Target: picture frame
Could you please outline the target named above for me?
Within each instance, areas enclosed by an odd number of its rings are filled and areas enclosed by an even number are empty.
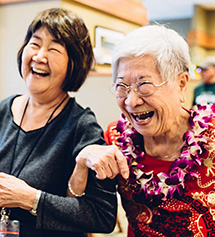
[[[107,28],[102,27],[100,26],[96,26],[95,29],[95,42],[94,53],[96,64],[111,64],[112,59],[112,55],[115,48],[121,39],[122,40],[125,35],[124,33]]]

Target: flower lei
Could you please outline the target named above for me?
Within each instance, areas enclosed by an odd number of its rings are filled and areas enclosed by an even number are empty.
[[[181,156],[175,159],[167,173],[161,172],[155,176],[152,171],[146,173],[142,171],[144,165],[141,164],[145,154],[140,144],[143,144],[142,135],[137,132],[128,121],[123,114],[119,120],[116,129],[121,134],[117,140],[117,144],[121,149],[127,160],[130,171],[129,180],[128,178],[129,183],[132,187],[132,196],[135,201],[147,203],[153,205],[159,205],[160,203],[168,198],[177,197],[181,197],[186,189],[185,182],[194,179],[198,177],[197,168],[201,166],[201,158],[207,154],[207,149],[211,141],[204,136],[206,130],[213,127],[212,121],[215,117],[215,105],[211,105],[203,104],[204,105],[199,105],[190,110],[190,114],[189,123],[192,129],[184,133],[183,140],[186,142],[181,151]]]

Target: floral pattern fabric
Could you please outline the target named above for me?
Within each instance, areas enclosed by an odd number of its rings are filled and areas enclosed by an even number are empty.
[[[157,203],[155,197],[152,202],[144,202],[145,196],[138,195],[134,195],[135,183],[129,179],[125,180],[120,176],[118,176],[118,188],[129,223],[128,232],[128,237],[150,236],[175,237],[187,237],[191,236],[196,237],[215,236],[215,147],[213,141],[215,141],[215,124],[213,108],[207,106],[203,108],[200,107],[201,116],[195,119],[195,115],[199,109],[195,111],[191,112],[190,123],[197,122],[194,126],[200,126],[198,133],[202,135],[198,139],[193,131],[188,131],[183,138],[187,139],[187,143],[193,144],[196,140],[199,145],[200,143],[201,152],[198,158],[197,165],[194,170],[194,178],[190,179],[185,179],[184,182],[186,187],[183,191],[182,195],[177,195],[169,196],[165,199],[159,199]],[[141,164],[140,168],[146,174],[153,171],[153,176],[162,173],[167,173],[174,162],[159,160],[148,155],[144,154],[138,158],[138,164]],[[105,133],[105,139],[108,144],[114,144],[118,145],[118,140],[121,135],[116,129],[118,120],[109,124],[107,131]],[[182,155],[186,157],[187,153],[186,150]],[[196,152],[194,148],[188,152]],[[211,116],[208,116],[208,108],[210,111]],[[207,145],[202,146],[202,142]],[[206,123],[210,125],[205,127]]]

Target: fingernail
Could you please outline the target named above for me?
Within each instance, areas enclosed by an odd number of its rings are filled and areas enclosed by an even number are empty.
[[[129,174],[127,173],[126,172],[123,176],[124,179],[128,179],[129,178]]]

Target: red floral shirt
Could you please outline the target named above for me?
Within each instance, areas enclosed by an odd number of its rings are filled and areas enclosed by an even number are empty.
[[[173,237],[188,237],[192,236],[199,237],[206,237],[215,236],[215,149],[212,149],[207,152],[207,156],[203,158],[201,167],[198,170],[198,178],[194,181],[186,183],[186,191],[184,196],[178,199],[174,198],[164,201],[158,206],[154,207],[150,207],[143,203],[143,204],[136,202],[132,197],[132,188],[128,181],[119,176],[118,177],[119,192],[122,200],[122,204],[124,208],[129,222],[128,233],[129,237],[152,236]],[[144,166],[144,172],[153,170],[155,174],[162,172],[167,172],[173,162],[160,160],[145,154],[143,162]],[[110,123],[107,130],[104,134],[107,144],[116,144],[118,136],[120,135],[115,129],[117,121]],[[210,138],[215,140],[214,126],[205,134]]]

